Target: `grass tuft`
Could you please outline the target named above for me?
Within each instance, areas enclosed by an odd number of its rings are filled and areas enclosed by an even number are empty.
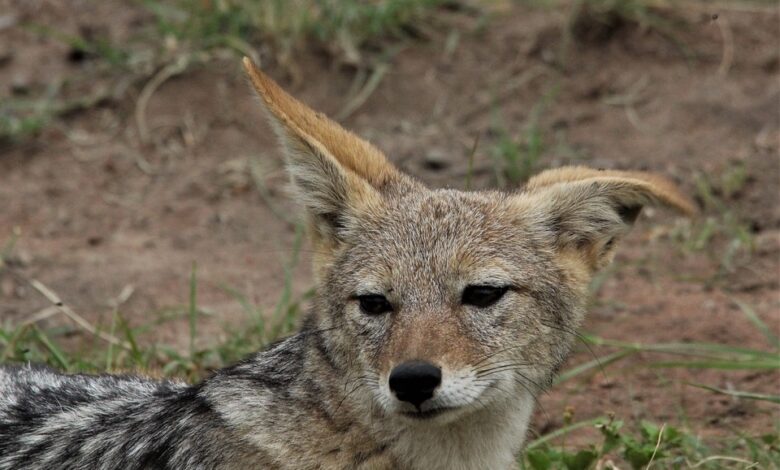
[[[539,168],[541,158],[545,150],[544,135],[540,122],[542,114],[557,92],[557,88],[554,87],[544,95],[540,101],[532,108],[519,138],[514,138],[500,122],[492,126],[497,130],[498,138],[490,150],[493,158],[496,178],[498,186],[503,188],[519,186],[530,178]],[[496,112],[494,119],[498,116]]]
[[[32,22],[25,23],[23,27],[35,36],[56,41],[68,47],[70,60],[90,60],[100,65],[91,69],[91,75],[69,78],[67,82],[95,80],[96,75],[108,77],[114,83],[92,95],[66,99],[67,80],[54,83],[45,91],[33,90],[4,99],[0,105],[0,142],[16,143],[36,135],[61,116],[92,107],[108,100],[120,99],[130,86],[138,87],[158,76],[159,72],[178,63],[183,63],[187,69],[224,56],[226,51],[235,55],[253,57],[257,62],[261,58],[272,57],[297,77],[300,73],[293,56],[304,47],[325,51],[337,61],[363,67],[373,55],[384,57],[387,49],[395,43],[421,35],[417,29],[444,0],[246,0],[136,0],[154,18],[151,28],[143,28],[122,44],[113,43],[104,36],[86,37],[69,34],[52,27]]]
[[[369,43],[375,44],[387,39],[397,39],[413,35],[413,25],[434,8],[442,4],[444,0],[382,0],[369,2],[358,0],[284,0],[250,1],[226,0],[215,1],[189,0],[146,0],[143,5],[155,16],[158,34],[191,50],[204,50],[216,47],[227,47],[246,53],[252,44],[272,44],[278,54],[285,56],[305,43],[318,44],[342,58],[350,61],[359,59],[361,49]]]

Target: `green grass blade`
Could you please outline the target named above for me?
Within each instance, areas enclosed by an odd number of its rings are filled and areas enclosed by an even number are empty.
[[[1,355],[0,353],[0,362],[5,362],[6,360],[15,356],[15,348],[17,344],[25,335],[32,326],[33,325],[27,324],[17,328],[11,333],[3,331],[3,341],[5,345]]]
[[[597,358],[567,370],[562,373],[554,380],[554,384],[558,384],[569,380],[579,375],[589,371],[595,368],[601,368],[625,358],[636,353],[636,351],[628,350],[621,350],[603,357],[601,358]]]
[[[0,271],[2,271],[5,266],[6,261],[10,255],[13,251],[16,244],[21,233],[21,229],[18,227],[14,227],[10,238],[4,245],[0,251]]]
[[[761,358],[772,360],[779,358],[776,352],[763,351],[755,349],[711,343],[668,343],[648,344],[629,342],[625,342],[606,339],[586,334],[582,334],[583,338],[591,344],[602,346],[607,346],[633,350],[640,352],[652,352],[682,355],[700,355],[703,357],[712,357],[729,358],[740,357],[745,360],[750,360]]]
[[[759,329],[773,347],[780,348],[780,338],[777,337],[763,320],[759,317],[751,306],[744,302],[735,298],[730,299],[736,304],[749,320],[752,323]]]
[[[263,322],[262,310],[249,301],[246,295],[231,287],[223,284],[220,288],[238,302],[246,314],[248,318],[254,322]]]
[[[194,358],[195,350],[195,342],[197,331],[197,318],[198,314],[197,307],[197,291],[196,268],[196,263],[193,262],[190,279],[189,304],[188,312],[189,322],[189,354],[191,359]]]
[[[285,330],[285,328],[292,324],[293,320],[290,316],[294,311],[290,309],[292,297],[293,270],[297,265],[299,260],[304,234],[304,225],[299,222],[296,226],[295,236],[293,242],[292,254],[284,269],[284,286],[273,315],[273,326],[270,338],[272,340],[280,336]]]
[[[780,395],[773,395],[733,390],[728,390],[710,386],[709,385],[693,383],[685,383],[688,385],[707,390],[720,394],[728,395],[733,397],[747,399],[765,401],[780,404]]]
[[[130,347],[131,356],[136,366],[144,368],[146,367],[146,362],[136,340],[134,332],[122,315],[117,312],[118,325],[124,334]]]
[[[756,361],[722,360],[700,361],[660,361],[651,363],[651,367],[660,368],[680,368],[703,369],[740,370],[775,370],[780,369],[780,358],[773,361],[768,361],[764,360]]]
[[[531,450],[559,437],[566,435],[578,429],[589,426],[594,426],[604,421],[604,418],[596,418],[588,420],[580,421],[563,427],[538,438],[525,446],[525,450]]]
[[[49,352],[59,366],[61,368],[68,371],[70,370],[70,363],[63,352],[56,346],[44,332],[37,327],[33,327],[33,333],[35,337]]]
[[[107,349],[106,356],[105,369],[108,371],[112,370],[113,366],[114,354],[114,344],[109,342]],[[116,332],[118,310],[119,310],[118,306],[113,309],[110,329],[110,333],[113,338]]]

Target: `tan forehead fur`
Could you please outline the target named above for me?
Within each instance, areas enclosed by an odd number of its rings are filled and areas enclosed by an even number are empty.
[[[644,187],[661,202],[686,214],[691,215],[697,212],[696,207],[692,201],[686,196],[671,182],[665,178],[655,174],[635,171],[599,170],[581,166],[569,166],[545,171],[531,178],[525,186],[525,190],[530,192],[557,184],[579,182],[588,180],[608,182],[624,182]]]
[[[399,178],[399,173],[390,165],[382,152],[366,141],[361,139],[321,113],[314,111],[287,93],[274,81],[256,67],[250,59],[245,57],[242,63],[254,87],[265,103],[269,111],[295,134],[319,142],[342,166],[368,181],[373,187],[381,187],[390,181]]]

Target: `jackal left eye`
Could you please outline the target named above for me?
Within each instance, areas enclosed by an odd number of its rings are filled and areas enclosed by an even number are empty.
[[[461,302],[465,305],[470,305],[481,308],[485,308],[494,304],[503,297],[504,294],[508,291],[509,287],[505,286],[473,285],[469,285],[463,290]]]
[[[372,294],[366,295],[357,296],[361,311],[365,314],[370,315],[378,315],[389,312],[393,310],[392,306],[385,296],[378,294]]]

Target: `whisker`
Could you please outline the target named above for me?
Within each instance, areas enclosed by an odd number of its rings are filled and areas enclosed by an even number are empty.
[[[531,363],[517,362],[503,361],[501,362],[495,364],[497,365],[491,365],[492,367],[481,369],[475,372],[475,375],[478,377],[488,374],[501,371],[510,369],[515,368],[525,367],[535,365],[539,365],[539,363]]]
[[[575,336],[586,348],[590,354],[595,360],[599,370],[606,379],[608,377],[606,371],[598,357],[588,343],[585,337],[580,333],[572,329],[564,327],[560,325],[554,325],[550,324],[540,321],[543,326],[561,331]]]
[[[361,388],[368,385],[362,382],[359,382],[355,387],[346,394],[345,395],[339,403],[334,413],[337,413],[340,409],[344,402],[354,393]]]
[[[510,350],[520,348],[526,345],[515,345],[509,347],[503,348],[497,351],[495,351],[485,355],[479,360],[472,365],[474,368],[478,366],[485,361],[488,360],[497,355]]]

